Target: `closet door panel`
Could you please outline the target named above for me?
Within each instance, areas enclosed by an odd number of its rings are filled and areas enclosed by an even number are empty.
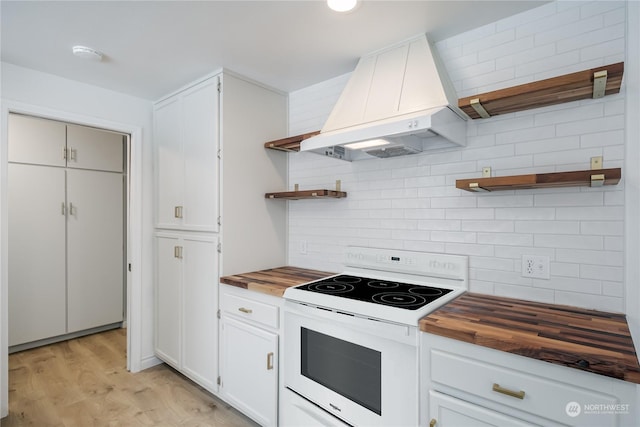
[[[8,161],[14,162],[65,167],[66,163],[65,155],[66,143],[66,128],[64,123],[15,114],[10,114],[8,125]]]
[[[124,263],[124,240],[123,231],[124,217],[123,194],[124,184],[122,175],[108,172],[67,169],[67,197],[69,209],[67,226],[68,256],[67,260],[68,278],[68,333],[123,321]]]
[[[21,344],[64,334],[66,329],[65,254],[65,170],[60,168],[9,163],[8,168],[8,224],[9,346]]]
[[[73,125],[67,125],[67,137],[68,159],[67,166],[70,168],[88,169],[117,172],[122,172],[124,167],[123,161],[124,143],[124,138],[122,134],[106,131],[85,126]]]

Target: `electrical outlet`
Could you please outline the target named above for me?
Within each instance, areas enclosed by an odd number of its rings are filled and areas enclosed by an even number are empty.
[[[522,255],[522,277],[528,277],[542,279],[550,279],[549,262],[549,256],[526,255]]]

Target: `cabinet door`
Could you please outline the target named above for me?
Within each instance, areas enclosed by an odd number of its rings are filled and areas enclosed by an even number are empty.
[[[183,346],[182,371],[188,376],[211,392],[217,392],[218,360],[217,346],[218,342],[218,321],[217,317],[218,297],[218,265],[217,238],[209,237],[186,236],[182,238],[183,248],[182,323],[182,340]]]
[[[79,125],[67,125],[67,167],[72,168],[87,169],[118,172],[122,172],[124,167],[124,136],[121,134]]]
[[[265,331],[229,317],[225,316],[222,321],[221,354],[221,390],[226,399],[242,412],[264,426],[277,426],[278,354],[278,335]]]
[[[156,264],[155,289],[155,352],[158,357],[175,368],[180,369],[181,291],[181,254],[183,250],[178,236],[162,235],[158,234],[155,239]]]
[[[446,395],[430,390],[429,393],[429,418],[435,427],[440,427],[534,427],[535,425],[489,409]]]
[[[64,167],[66,163],[66,129],[64,123],[14,114],[10,114],[8,125],[8,161],[13,162],[57,166]]]
[[[218,203],[218,154],[219,142],[219,106],[217,84],[218,78],[213,78],[191,89],[183,94],[183,125],[184,179],[184,205],[183,224],[185,228],[206,231],[217,231]]]
[[[175,228],[181,224],[179,211],[183,204],[182,192],[184,187],[184,159],[181,138],[181,105],[180,98],[176,96],[157,106],[154,112],[154,134],[156,157],[156,197],[157,201],[156,216],[157,228]]]
[[[12,346],[60,335],[66,333],[65,250],[65,170],[60,168],[9,163],[8,168],[8,225],[9,345]]]
[[[73,169],[67,169],[67,202],[68,206],[67,235],[67,263],[68,333],[123,321],[124,276],[124,206],[123,202],[124,186],[123,175],[118,173]]]

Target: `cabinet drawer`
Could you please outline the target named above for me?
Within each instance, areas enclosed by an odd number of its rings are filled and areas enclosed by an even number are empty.
[[[436,349],[431,349],[431,373],[432,381],[445,385],[490,401],[565,424],[572,425],[576,423],[575,414],[571,410],[570,405],[603,405],[620,403],[614,396],[565,383],[551,380],[524,372]],[[596,418],[580,417],[580,422],[591,426],[590,419],[598,423],[592,425],[616,425],[616,414],[599,414]]]
[[[277,329],[279,326],[279,307],[257,301],[252,299],[226,293],[222,295],[222,306],[224,311],[235,316],[255,322],[271,328]]]

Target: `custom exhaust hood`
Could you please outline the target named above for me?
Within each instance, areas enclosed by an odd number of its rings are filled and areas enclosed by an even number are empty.
[[[319,135],[301,142],[301,151],[310,151],[347,161],[378,157],[392,157],[417,153],[429,149],[466,145],[466,115],[457,108],[457,95],[443,67],[424,34],[411,39],[362,57]]]

